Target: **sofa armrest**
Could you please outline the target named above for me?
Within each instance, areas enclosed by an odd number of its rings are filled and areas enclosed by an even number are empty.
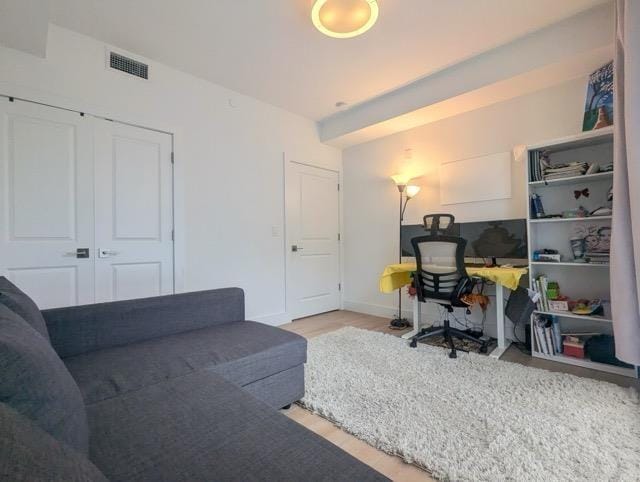
[[[43,312],[53,347],[61,358],[106,348],[123,345],[230,322],[244,320],[244,291],[239,288],[226,288],[222,289],[185,293],[149,298],[120,301],[45,310]]]

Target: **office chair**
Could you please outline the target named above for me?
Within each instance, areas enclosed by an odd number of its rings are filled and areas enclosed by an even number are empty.
[[[428,214],[423,217],[423,224],[425,229],[431,236],[442,235],[449,235],[453,233],[455,218],[452,214]]]
[[[415,348],[418,341],[431,336],[443,335],[451,350],[449,357],[456,358],[456,347],[452,338],[465,339],[480,344],[480,352],[485,353],[488,347],[487,342],[450,326],[449,315],[453,312],[455,307],[469,308],[460,298],[473,290],[474,282],[467,274],[464,261],[464,254],[467,241],[462,238],[444,235],[430,235],[413,238],[412,243],[416,257],[417,269],[413,279],[419,302],[434,302],[446,308],[443,327],[432,327],[423,329],[411,339],[410,346]]]

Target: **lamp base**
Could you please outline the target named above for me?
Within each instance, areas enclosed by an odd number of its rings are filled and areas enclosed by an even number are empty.
[[[390,321],[389,327],[390,329],[399,330],[405,329],[409,327],[410,325],[407,319],[403,318],[396,317]]]

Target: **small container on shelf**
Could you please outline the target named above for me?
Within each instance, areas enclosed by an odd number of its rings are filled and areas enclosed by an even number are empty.
[[[569,336],[565,336],[563,343],[563,354],[566,356],[570,356],[576,358],[585,359],[585,345],[584,341],[576,337]]]

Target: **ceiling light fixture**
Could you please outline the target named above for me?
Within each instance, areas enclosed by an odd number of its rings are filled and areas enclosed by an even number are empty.
[[[319,31],[328,36],[336,38],[351,38],[362,34],[369,30],[377,21],[379,10],[376,0],[316,0],[313,6],[311,14],[312,21],[314,25]]]

